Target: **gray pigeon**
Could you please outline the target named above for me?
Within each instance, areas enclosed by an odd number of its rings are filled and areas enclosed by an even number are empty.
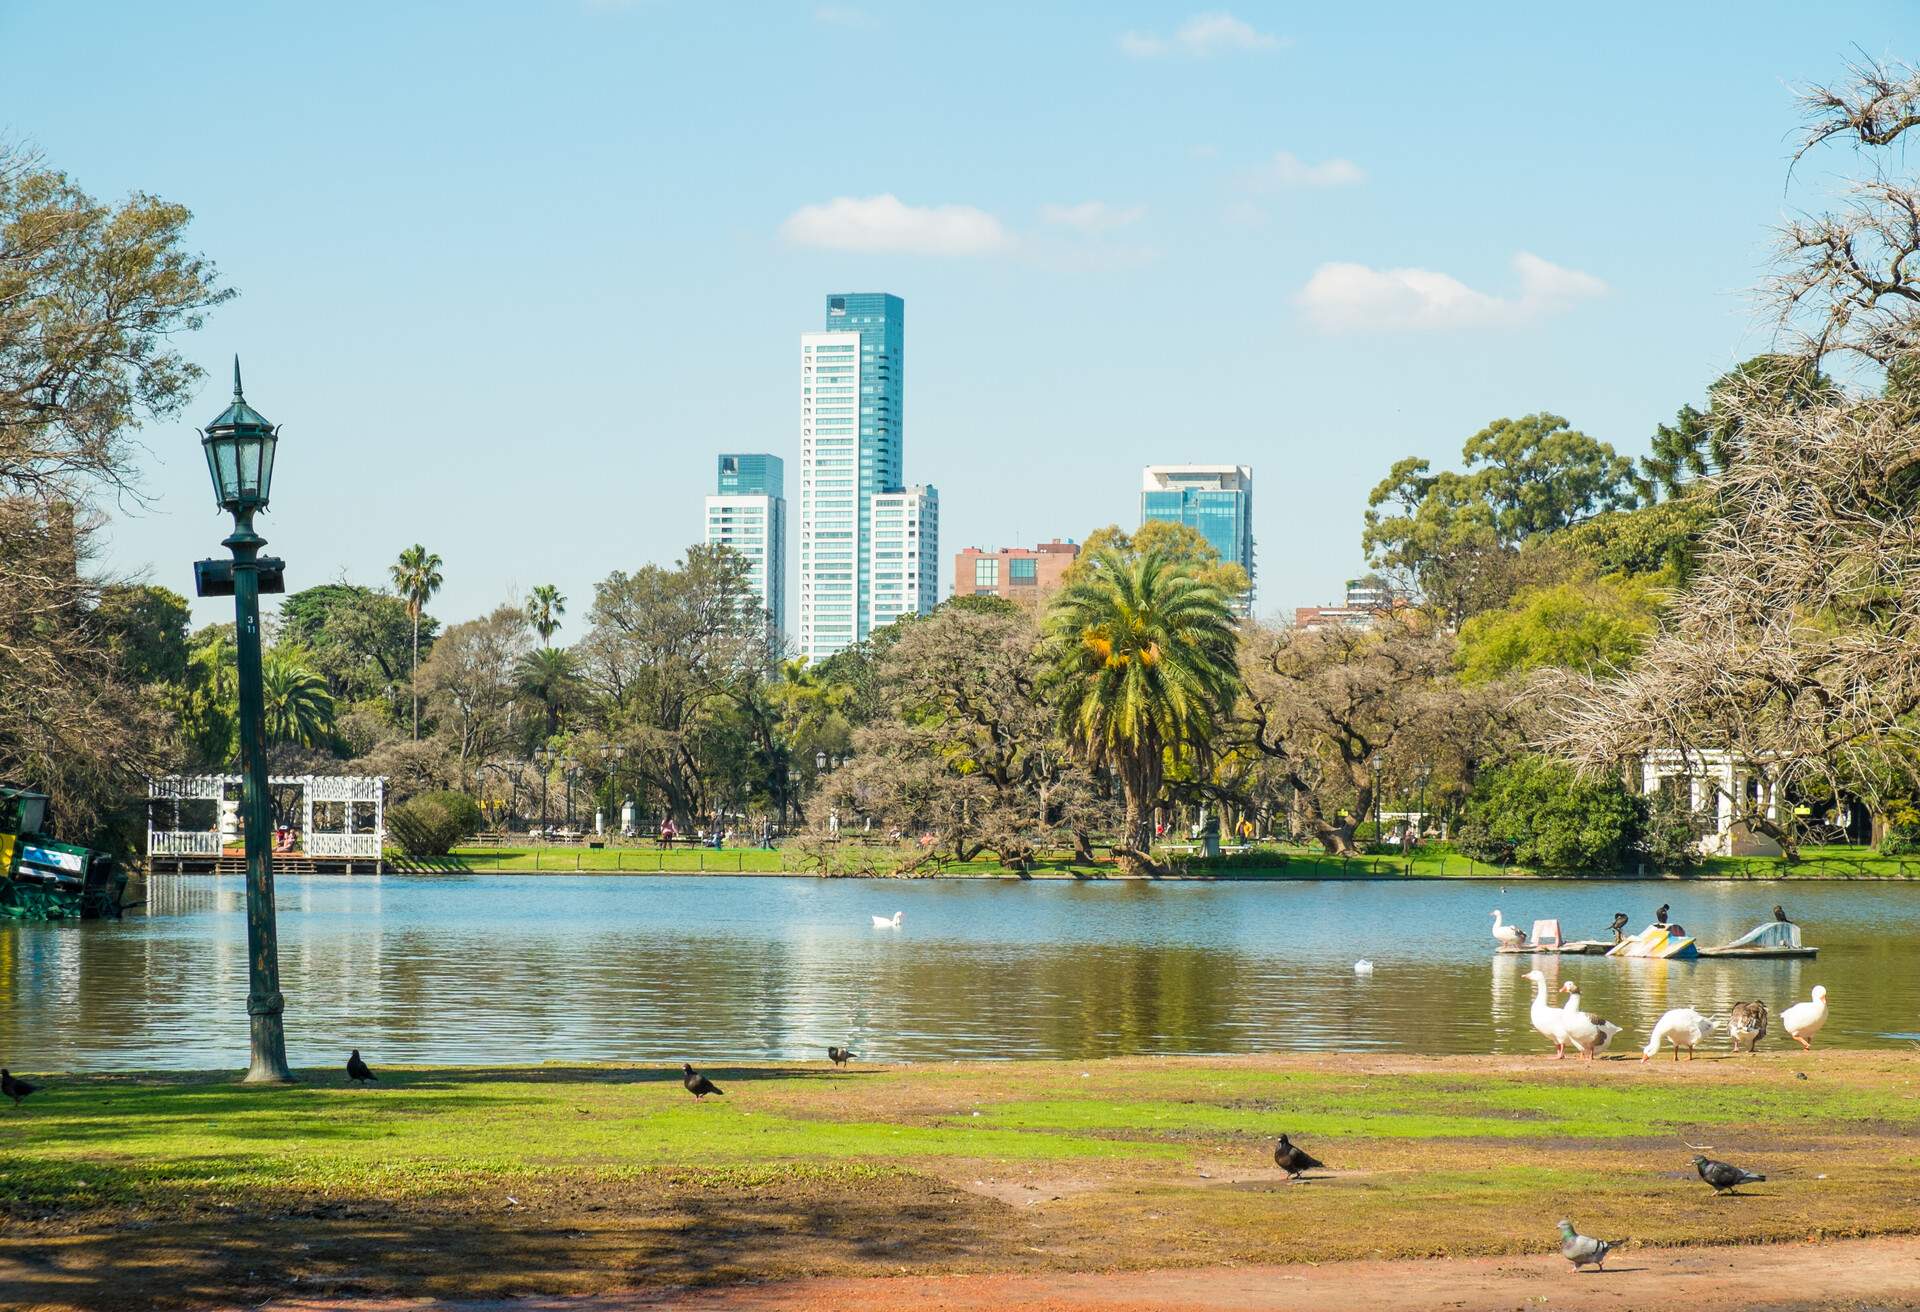
[[[1285,1172],[1290,1182],[1311,1169],[1326,1169],[1323,1163],[1291,1143],[1288,1135],[1280,1134],[1274,1153],[1275,1163]]]
[[[1608,1241],[1578,1234],[1570,1220],[1562,1219],[1558,1224],[1562,1240],[1561,1253],[1572,1265],[1576,1272],[1585,1266],[1590,1265],[1602,1270],[1604,1261],[1614,1245],[1614,1241]]]
[[[1765,1181],[1767,1177],[1763,1174],[1752,1172],[1727,1163],[1697,1155],[1692,1160],[1701,1179],[1712,1187],[1716,1195],[1735,1192],[1740,1185]]]

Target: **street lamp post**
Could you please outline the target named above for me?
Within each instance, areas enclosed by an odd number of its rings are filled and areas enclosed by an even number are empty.
[[[1423,764],[1417,768],[1420,786],[1419,801],[1419,829],[1416,837],[1423,841],[1427,828],[1427,818],[1425,812],[1425,801],[1427,784],[1433,769],[1431,765]]]
[[[541,838],[544,842],[547,837],[550,769],[553,754],[549,748],[537,748],[534,755],[541,771]]]
[[[263,717],[259,594],[284,592],[284,561],[259,555],[265,540],[253,531],[254,515],[267,509],[279,431],[244,400],[236,355],[233,401],[202,433],[202,444],[219,506],[233,516],[234,530],[223,542],[233,558],[195,562],[198,595],[235,597],[240,749],[243,781],[242,816],[247,869],[246,892],[249,963],[250,1064],[244,1083],[290,1083],[283,1029],[284,998],[279,985],[274,891],[271,858],[271,824]]]

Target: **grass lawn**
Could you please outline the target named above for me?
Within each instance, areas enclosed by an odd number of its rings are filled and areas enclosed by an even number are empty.
[[[797,851],[743,847],[720,849],[631,845],[595,849],[575,846],[462,848],[446,859],[396,863],[403,868],[471,873],[687,873],[742,874],[815,873]],[[1318,848],[1268,846],[1214,861],[1187,859],[1183,865],[1189,876],[1229,879],[1490,878],[1511,879],[1537,877],[1520,868],[1492,866],[1439,847],[1420,847],[1409,858],[1384,854],[1345,858],[1329,856]],[[1709,858],[1693,877],[1724,879],[1920,879],[1920,858],[1883,856],[1866,847],[1820,847],[1803,849],[1803,860],[1795,865],[1765,857]],[[1094,879],[1117,877],[1115,865],[1077,863],[1062,854],[1035,864],[1027,877]],[[945,863],[932,872],[947,877],[1013,877],[993,859]],[[1609,877],[1633,877],[1635,871],[1623,871]],[[846,869],[856,870],[850,855]]]
[[[378,1087],[352,1089],[340,1072],[309,1072],[296,1088],[260,1090],[198,1077],[55,1077],[19,1111],[0,1110],[0,1304],[112,1307],[254,1302],[275,1294],[493,1296],[820,1274],[1050,1270],[1547,1251],[1559,1215],[1575,1214],[1586,1232],[1670,1245],[1920,1230],[1920,1054],[1775,1050],[1755,1058],[1667,1062],[1337,1056],[936,1065],[835,1071],[823,1064],[708,1068],[727,1096],[695,1104],[670,1068],[385,1069]],[[1769,1175],[1747,1198],[1715,1199],[1691,1174],[1689,1142]],[[1288,1186],[1269,1162],[1272,1135],[1285,1129],[1336,1169],[1319,1179]]]

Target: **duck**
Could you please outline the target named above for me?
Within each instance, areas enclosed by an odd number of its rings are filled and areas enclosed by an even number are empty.
[[[1535,982],[1536,992],[1530,1011],[1530,1019],[1534,1028],[1556,1046],[1556,1059],[1563,1059],[1565,1046],[1568,1041],[1563,1014],[1548,1003],[1548,988],[1545,974],[1537,969],[1526,973],[1523,977]]]
[[[1744,1039],[1748,1054],[1753,1053],[1759,1040],[1765,1037],[1768,1030],[1768,1008],[1762,1000],[1736,1003],[1729,1011],[1729,1038],[1735,1050],[1739,1050]]]
[[[877,915],[871,916],[873,928],[888,928],[897,929],[901,927],[905,913],[897,910],[890,918]]]
[[[1579,988],[1576,983],[1569,981],[1561,986],[1567,997],[1562,1009],[1562,1032],[1587,1060],[1592,1060],[1609,1045],[1615,1035],[1621,1032],[1623,1028],[1582,1009]]]
[[[1515,925],[1504,924],[1502,920],[1502,912],[1495,908],[1492,912],[1493,927],[1492,933],[1498,943],[1504,946],[1519,946],[1526,941],[1526,933]]]
[[[1811,1038],[1826,1024],[1828,1017],[1827,989],[1817,984],[1811,991],[1811,1001],[1797,1003],[1782,1011],[1779,1018],[1782,1029],[1805,1049],[1811,1051]]]
[[[1374,963],[1369,959],[1362,959],[1356,961],[1353,966],[1354,974],[1359,975],[1371,975],[1375,971]]]
[[[1662,1015],[1654,1026],[1649,1040],[1643,1051],[1643,1063],[1656,1055],[1663,1040],[1672,1043],[1676,1062],[1682,1048],[1686,1048],[1689,1062],[1693,1059],[1693,1049],[1719,1028],[1720,1022],[1716,1019],[1702,1014],[1690,1007],[1671,1009]]]

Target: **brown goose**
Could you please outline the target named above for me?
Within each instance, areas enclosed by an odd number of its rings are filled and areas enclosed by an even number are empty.
[[[1762,1000],[1734,1004],[1729,1014],[1729,1032],[1731,1043],[1735,1050],[1739,1050],[1744,1039],[1746,1051],[1751,1054],[1755,1049],[1759,1040],[1765,1037],[1768,1031],[1769,1010]]]

